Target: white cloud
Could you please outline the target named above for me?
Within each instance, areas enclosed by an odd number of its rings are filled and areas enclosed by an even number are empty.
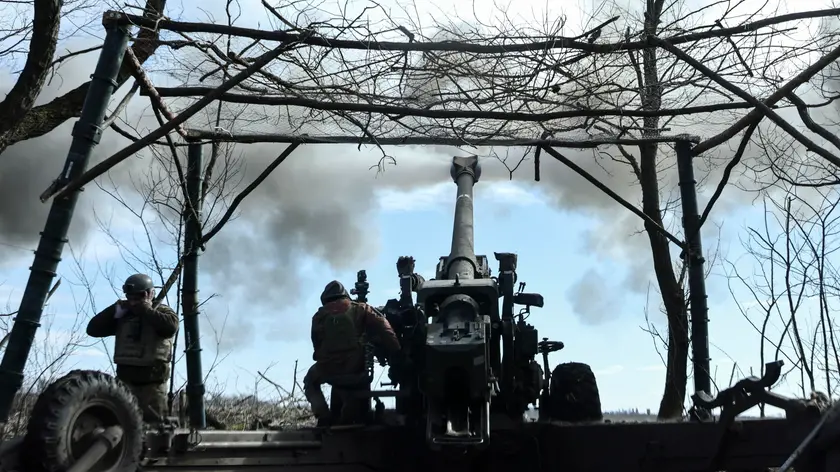
[[[502,204],[522,206],[541,203],[542,200],[536,191],[520,183],[516,183],[511,181],[495,182],[483,191],[487,193],[487,197],[492,201]]]
[[[377,198],[380,209],[385,212],[407,212],[427,210],[436,208],[442,206],[445,202],[446,194],[453,190],[453,185],[448,182],[438,184],[405,191],[393,189],[388,189],[377,192]]]
[[[430,210],[437,210],[451,206],[455,195],[455,186],[449,181],[406,191],[393,189],[387,189],[377,192],[377,197],[380,209],[385,212],[406,212]],[[491,181],[486,186],[476,189],[476,206],[485,205],[523,206],[541,203],[541,198],[537,192],[520,183],[509,181]]]

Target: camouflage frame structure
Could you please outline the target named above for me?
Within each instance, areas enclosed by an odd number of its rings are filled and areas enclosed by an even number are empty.
[[[543,136],[539,139],[493,139],[467,143],[455,138],[406,137],[377,139],[377,145],[433,144],[537,147],[536,166],[542,151],[559,160],[643,218],[647,217],[553,149],[557,147],[585,148],[609,144],[676,143],[686,243],[657,225],[656,229],[683,249],[689,268],[689,276],[695,392],[692,413],[686,422],[569,425],[552,423],[493,424],[489,448],[483,454],[430,454],[417,444],[423,442],[405,427],[384,425],[350,429],[239,432],[207,431],[204,410],[198,315],[198,252],[205,237],[200,232],[201,208],[194,204],[183,213],[186,222],[183,294],[190,412],[190,429],[171,428],[149,433],[149,450],[143,464],[143,470],[232,470],[347,471],[355,470],[412,471],[436,467],[439,471],[528,469],[532,470],[702,472],[721,470],[751,472],[773,467],[789,468],[793,462],[799,472],[832,472],[840,469],[840,441],[835,411],[816,401],[789,400],[767,391],[780,377],[782,362],[768,363],[763,379],[748,378],[710,398],[708,321],[699,214],[692,161],[699,139],[689,135],[663,136],[634,139],[620,137],[574,141]],[[31,268],[31,273],[0,369],[0,420],[6,420],[15,394],[21,388],[24,368],[42,315],[44,301],[56,272],[81,186],[177,127],[192,115],[284,52],[284,45],[256,60],[221,87],[209,91],[187,110],[86,173],[90,152],[100,139],[103,120],[127,46],[130,26],[138,25],[176,31],[205,31],[237,28],[179,22],[108,12],[103,20],[107,35],[62,173],[43,199],[54,199]],[[372,139],[352,136],[324,137],[269,135],[242,135],[190,130],[186,186],[190,202],[197,203],[201,195],[202,143],[208,140],[249,143],[254,142],[289,143],[285,157],[301,144],[330,143],[372,143]],[[785,419],[736,419],[737,415],[758,404],[769,404],[784,409]],[[281,40],[317,45],[321,39],[305,35]],[[749,96],[758,114],[772,114],[767,105]],[[259,33],[267,38],[281,33],[267,31]],[[721,407],[718,417],[710,412]]]

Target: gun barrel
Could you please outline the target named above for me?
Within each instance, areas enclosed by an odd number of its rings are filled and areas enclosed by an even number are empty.
[[[454,279],[457,273],[458,279],[474,279],[477,265],[474,247],[474,225],[473,186],[480,179],[481,169],[476,155],[468,157],[454,157],[451,168],[451,175],[457,187],[453,232],[451,249],[448,261],[447,274],[447,279]]]

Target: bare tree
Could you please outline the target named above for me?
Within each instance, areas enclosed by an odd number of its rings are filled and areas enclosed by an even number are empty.
[[[682,2],[649,0],[637,21],[638,28],[630,22],[610,24],[613,37],[623,34],[626,42],[637,40],[659,46],[645,49],[638,54],[632,50],[610,56],[590,57],[584,52],[565,76],[568,84],[577,84],[574,100],[587,109],[605,107],[618,108],[637,107],[652,113],[645,117],[595,118],[584,123],[588,129],[625,135],[657,136],[673,127],[689,130],[692,125],[721,123],[734,113],[709,104],[716,97],[732,103],[733,95],[744,99],[748,89],[753,96],[766,97],[786,85],[777,76],[769,77],[769,71],[794,63],[802,52],[808,50],[826,51],[817,39],[793,47],[774,41],[775,31],[761,32],[750,36],[729,34],[694,42],[677,49],[671,40],[661,38],[680,36],[686,31],[713,31],[732,27],[730,17],[742,26],[758,20],[759,12],[738,12],[738,5],[719,2],[697,10],[686,9]],[[677,417],[683,410],[688,375],[689,337],[684,266],[670,254],[669,241],[656,227],[665,227],[666,216],[679,200],[671,197],[674,180],[672,151],[657,144],[641,144],[635,153],[620,145],[618,154],[610,157],[626,164],[638,182],[649,241],[658,288],[668,322],[666,383],[659,413],[660,418]],[[704,160],[712,175],[716,168],[725,168],[715,196],[704,212],[704,221],[727,181],[732,170],[744,154],[743,146],[750,138],[758,123],[754,120],[742,138],[742,147],[729,162],[712,160],[713,153]],[[700,144],[694,151],[708,150],[724,137],[735,137],[733,126],[717,136]],[[704,9],[717,8],[717,22],[703,26]],[[696,112],[683,115],[661,113],[665,107],[687,109],[697,106]],[[784,168],[783,153],[774,153],[768,159],[774,168]],[[604,15],[633,16],[635,12],[621,11],[613,7],[605,10]],[[790,132],[790,140],[811,142],[795,132]],[[826,161],[830,162],[833,154],[826,151]]]
[[[0,154],[5,148],[6,137],[32,108],[46,80],[51,62],[55,53],[60,25],[60,17],[63,0],[34,0],[34,18],[32,24],[29,51],[24,67],[15,84],[0,104],[0,150]],[[20,29],[13,26],[10,32],[20,34]]]
[[[43,105],[33,106],[51,70],[66,62],[70,58],[97,51],[101,47],[93,47],[68,52],[56,58],[56,48],[58,43],[62,17],[76,12],[96,10],[99,15],[104,12],[92,6],[103,4],[87,0],[27,0],[23,1],[4,2],[4,9],[15,9],[16,15],[6,16],[0,22],[0,60],[14,60],[26,50],[26,62],[14,86],[0,106],[0,155],[9,146],[21,141],[45,135],[69,119],[80,116],[82,106],[89,86],[87,82]],[[159,44],[158,30],[152,28],[140,28],[136,34],[134,51],[138,60],[143,63],[155,54]],[[148,0],[142,9],[144,17],[156,20],[163,14],[166,0]],[[129,61],[125,61],[116,82],[121,85],[131,77],[133,66]],[[28,8],[34,8],[34,14],[24,10]],[[81,25],[69,34],[76,34]]]
[[[772,191],[776,187],[780,187],[782,192],[788,191],[790,186],[809,187],[835,186],[840,182],[840,176],[836,163],[820,159],[814,159],[814,146],[785,133],[780,133],[776,126],[756,128],[753,144],[765,158],[752,159],[741,163],[749,177],[739,186],[750,191]],[[840,139],[836,138],[839,124],[837,99],[840,95],[840,63],[832,61],[814,75],[812,79],[799,85],[795,93],[791,92],[784,95],[784,102],[819,143],[829,149],[840,149]],[[790,71],[806,67],[808,53],[828,55],[840,45],[840,24],[833,16],[821,19],[809,46],[802,55],[788,58]],[[782,77],[776,77],[773,82],[782,83]]]
[[[162,286],[158,299],[174,297],[176,310],[180,310],[181,269],[187,250],[185,246],[185,217],[195,210],[187,193],[186,176],[188,163],[186,158],[187,148],[168,135],[148,149],[145,153],[151,164],[125,176],[111,177],[97,184],[123,212],[129,213],[141,229],[140,240],[125,241],[125,235],[114,233],[108,220],[97,215],[96,219],[101,230],[119,250],[125,263],[134,270],[153,274]],[[289,153],[285,153],[250,184],[241,189],[241,160],[235,156],[235,145],[215,142],[210,145],[210,156],[202,170],[202,191],[196,207],[201,208],[201,246],[205,244],[230,221],[235,218],[238,205]],[[112,121],[125,111],[125,105],[138,88],[149,96],[149,107],[158,125],[162,125],[174,116],[158,95],[132,47],[125,55],[136,83],[110,116]],[[220,104],[212,111],[207,111],[203,118],[209,127],[234,126],[241,116],[241,111]],[[220,348],[227,318],[222,319],[221,326],[215,326],[212,317],[205,317],[204,321],[215,334],[216,356],[206,369],[204,381],[227,356]],[[183,384],[186,379],[176,379],[177,373],[175,367],[184,357],[173,356],[173,363],[170,398],[172,403],[177,384]],[[143,135],[148,132],[140,122],[130,127],[125,119],[120,133],[131,135]],[[208,411],[208,421],[216,427],[224,426]],[[112,270],[105,268],[112,286],[117,287]],[[211,295],[200,302],[201,307],[216,295]],[[170,296],[171,288],[176,288],[175,294]]]
[[[832,316],[840,299],[837,269],[834,260],[839,249],[840,213],[838,209],[838,191],[835,187],[803,188],[792,184],[764,196],[764,218],[763,227],[747,227],[747,235],[742,241],[750,271],[741,266],[741,261],[729,262],[727,272],[733,297],[741,312],[760,336],[759,359],[762,366],[768,360],[785,359],[791,366],[785,376],[795,372],[803,396],[821,390],[832,397],[838,390],[840,356],[836,336],[837,326]],[[752,295],[750,302],[739,302],[740,295],[735,291],[746,291]]]
[[[75,313],[63,312],[58,313],[48,308],[50,300],[61,286],[62,279],[59,279],[50,291],[45,306],[46,310],[36,337],[24,373],[24,388],[16,395],[10,418],[0,426],[0,441],[17,436],[25,431],[30,411],[39,393],[71,366],[75,356],[79,354],[91,354],[83,352],[90,349],[93,343],[85,337],[83,328],[92,300],[86,297],[78,297],[72,286],[68,291],[66,285],[64,292],[68,292],[74,297]],[[10,303],[6,303],[7,313],[0,314],[0,351],[4,347],[10,333],[16,312],[8,310]],[[73,250],[73,258],[76,267],[80,267],[82,263],[79,255]],[[61,323],[56,322],[60,315]]]

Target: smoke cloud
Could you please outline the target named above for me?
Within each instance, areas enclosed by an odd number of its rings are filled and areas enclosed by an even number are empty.
[[[621,302],[626,292],[620,287],[611,287],[604,283],[605,277],[596,270],[588,269],[576,283],[569,288],[567,294],[574,313],[579,317],[584,324],[595,325],[613,319],[619,314],[618,307],[622,306]]]
[[[378,252],[379,229],[371,224],[377,204],[378,192],[385,190],[404,192],[439,183],[447,177],[453,149],[444,154],[435,149],[408,147],[389,151],[397,157],[399,163],[378,176],[370,167],[376,164],[381,156],[378,150],[358,151],[353,146],[333,145],[311,145],[298,148],[276,172],[243,203],[238,221],[228,226],[208,243],[202,263],[218,290],[237,299],[249,301],[249,309],[275,317],[282,314],[285,307],[295,305],[304,292],[319,291],[326,282],[308,275],[310,265],[327,263],[335,269],[353,269]],[[243,182],[250,182],[279,153],[283,146],[247,145],[242,158],[247,162]],[[296,339],[308,328],[309,316],[283,316],[282,328],[268,334],[274,339]],[[481,176],[483,180],[501,177],[502,173],[497,171]],[[248,339],[248,335],[237,332],[231,335],[235,339]],[[242,325],[233,329],[253,332],[253,327]]]
[[[337,268],[344,268],[357,261],[358,255],[376,247],[376,231],[365,224],[374,206],[375,181],[372,172],[367,170],[372,160],[346,146],[312,145],[300,147],[263,185],[253,192],[241,207],[239,222],[226,228],[212,240],[213,251],[209,250],[204,259],[219,280],[225,282],[234,282],[242,263],[258,277],[261,270],[274,270],[273,266],[285,266],[284,271],[295,268],[294,260],[306,256],[327,259]],[[243,173],[245,182],[251,182],[281,150],[282,146],[251,145],[245,150],[244,158],[247,166]],[[295,287],[278,287],[277,297],[286,298]],[[253,266],[253,261],[261,261],[265,264]],[[347,153],[343,159],[334,156]]]
[[[337,269],[352,268],[378,250],[379,230],[369,224],[379,190],[409,191],[447,180],[449,162],[456,149],[438,146],[390,148],[399,163],[378,177],[371,168],[382,156],[375,148],[358,152],[354,146],[314,145],[300,147],[272,176],[241,205],[237,220],[213,238],[202,258],[202,275],[209,277],[215,291],[220,292],[235,319],[225,324],[225,341],[228,346],[245,344],[255,336],[254,323],[230,302],[234,302],[251,311],[274,314],[300,299],[302,290],[320,289],[324,282],[310,277],[312,265],[327,263]],[[516,181],[538,186],[554,208],[585,214],[604,224],[587,235],[587,246],[568,251],[584,250],[616,260],[627,269],[627,278],[617,287],[604,286],[604,275],[590,269],[566,292],[580,320],[593,325],[611,320],[625,293],[644,293],[653,279],[647,235],[642,232],[642,222],[575,173],[543,153],[542,182],[532,183],[529,166],[523,166],[515,175]],[[0,242],[31,247],[43,226],[49,206],[39,202],[38,196],[60,172],[70,141],[71,121],[44,137],[16,144],[0,157]],[[619,160],[616,148],[597,150],[565,150],[561,152],[633,204],[640,207],[641,193],[630,166]],[[678,234],[679,212],[673,150],[661,145],[659,161],[661,197],[669,229]],[[239,189],[251,182],[281,151],[284,145],[248,145],[235,148],[245,165],[237,177]],[[88,56],[63,69],[63,81],[48,84],[38,103],[43,103],[87,80],[96,56]],[[720,164],[731,157],[738,144],[738,138],[698,159],[698,177],[713,184],[705,191],[708,196],[722,171]],[[84,241],[95,227],[90,209],[92,189],[85,192],[71,228],[71,241]],[[272,323],[268,335],[288,339],[299,336],[309,317],[284,318],[282,323]],[[111,173],[116,182],[126,188],[130,174],[148,167],[148,161],[135,156]],[[746,203],[755,196],[732,189],[726,191],[716,214],[721,215]],[[108,130],[93,156],[95,163],[127,143]],[[731,121],[724,119],[697,129],[679,123],[670,125],[673,133],[688,132],[710,136]],[[508,178],[502,165],[484,165],[483,182]],[[218,302],[204,309],[217,328],[227,313]],[[751,145],[744,161],[761,160],[761,148]],[[0,245],[0,261],[10,261],[17,252]],[[754,180],[752,176],[734,175],[741,185]],[[0,88],[7,90],[12,85],[0,77]],[[486,157],[490,150],[478,149],[475,153]]]
[[[234,316],[224,325],[224,345],[230,347],[246,345],[256,335],[254,315],[282,316],[283,323],[268,323],[268,335],[275,339],[296,339],[305,331],[308,317],[282,315],[284,307],[295,306],[305,288],[320,287],[325,282],[309,276],[311,265],[327,263],[335,269],[354,268],[377,251],[379,230],[369,224],[376,206],[378,190],[408,191],[434,185],[448,178],[449,159],[460,151],[442,146],[388,148],[399,163],[378,176],[371,168],[381,159],[381,152],[373,147],[358,151],[355,146],[329,145],[301,145],[241,206],[236,220],[212,239],[201,259],[202,276],[207,276],[221,300],[209,303],[203,311],[218,330],[227,314]],[[533,183],[529,164],[520,168],[513,178],[526,186],[536,185],[556,209],[585,213],[605,224],[587,235],[587,247],[581,249],[619,261],[628,271],[624,285],[605,287],[602,275],[590,270],[567,293],[581,321],[591,324],[606,322],[615,316],[616,299],[629,291],[644,293],[653,277],[647,240],[640,220],[572,171],[544,154],[541,183]],[[59,172],[70,142],[71,122],[43,137],[10,147],[0,160],[1,197],[0,215],[2,238],[14,244],[33,245],[43,225],[49,205],[41,204],[37,197]],[[640,204],[639,188],[629,167],[593,150],[559,150],[632,203]],[[282,150],[285,145],[252,144],[235,147],[236,156],[245,164],[225,192],[235,192],[251,182]],[[109,175],[123,191],[148,168],[148,160],[137,155],[123,163]],[[88,196],[83,194],[70,236],[74,243],[84,241],[95,229]],[[663,145],[661,187],[666,192],[677,187],[672,155]],[[109,130],[92,158],[95,163],[128,143]],[[502,165],[484,159],[482,182],[507,179],[508,175]],[[43,102],[87,79],[65,76],[65,86],[47,89]],[[233,306],[243,303],[252,314],[244,316]],[[479,156],[489,156],[490,149],[477,149]],[[93,185],[85,194],[98,193]],[[147,117],[144,124],[154,127]]]
[[[5,152],[0,160],[0,234],[5,245],[0,247],[0,260],[5,261],[17,260],[21,256],[30,257],[20,247],[34,248],[38,233],[43,227],[49,207],[38,200],[39,196],[58,175],[61,170],[60,166],[68,149],[63,142],[47,138],[28,142],[13,146]],[[81,215],[71,224],[70,237],[73,240],[83,239],[90,228],[90,221],[85,215]]]
[[[20,142],[6,149],[0,156],[0,244],[0,265],[18,262],[21,257],[32,257],[20,248],[34,248],[45,222],[51,203],[41,203],[39,197],[58,176],[62,170],[70,145],[72,128],[76,119],[66,122],[45,136]],[[42,105],[86,82],[97,58],[88,56],[75,60],[46,84],[35,105]],[[94,188],[87,188],[80,198],[68,237],[76,247],[84,243],[95,224],[91,211],[81,211],[91,205],[91,195],[99,193]],[[126,144],[124,140],[106,132],[91,156],[92,162],[97,162]],[[0,75],[0,90],[4,95],[14,84],[14,77]]]

